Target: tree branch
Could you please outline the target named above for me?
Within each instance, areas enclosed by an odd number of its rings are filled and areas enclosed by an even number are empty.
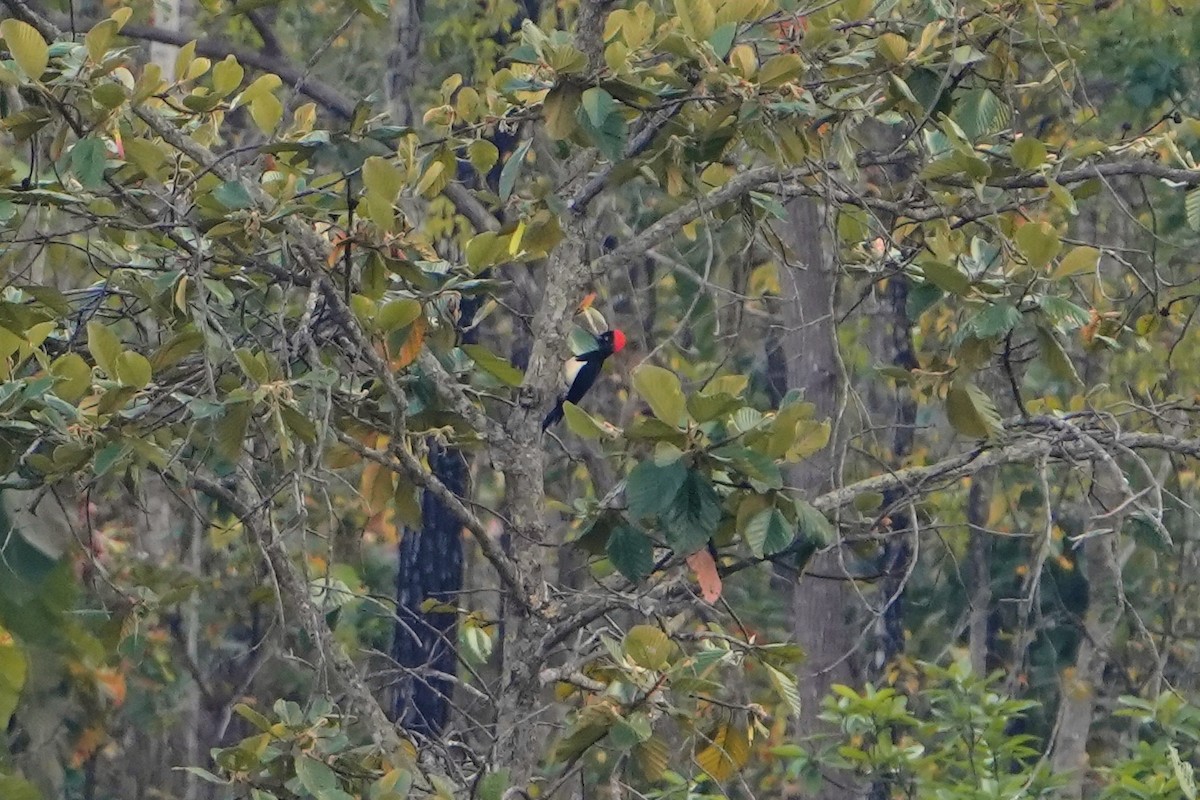
[[[482,521],[451,491],[436,477],[423,468],[419,461],[401,446],[394,446],[386,453],[367,447],[357,440],[341,431],[333,429],[337,440],[359,455],[407,478],[436,497],[471,533],[478,543],[483,554],[495,569],[516,600],[528,613],[537,611],[526,596],[515,566],[512,561],[489,535]]]

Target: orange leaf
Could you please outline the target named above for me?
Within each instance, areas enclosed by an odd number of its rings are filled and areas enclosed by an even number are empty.
[[[342,257],[346,248],[350,246],[351,243],[348,237],[343,233],[339,233],[334,236],[327,263],[331,268],[337,264]]]
[[[408,337],[391,363],[392,367],[397,371],[405,368],[414,362],[419,354],[424,342],[428,327],[427,319],[423,315],[417,317],[412,324]]]
[[[360,483],[360,492],[370,513],[374,514],[383,511],[391,500],[394,490],[393,478],[392,473],[376,462],[372,461],[365,464]]]
[[[597,296],[597,292],[590,292],[583,298],[576,309],[576,313],[580,313],[591,307]]]
[[[126,683],[124,675],[115,669],[106,667],[96,670],[94,677],[101,694],[112,700],[114,706],[118,707],[122,705],[126,696]]]
[[[717,566],[710,552],[706,548],[687,556],[686,561],[697,577],[703,598],[710,605],[720,598],[722,591],[722,582],[717,570]]]

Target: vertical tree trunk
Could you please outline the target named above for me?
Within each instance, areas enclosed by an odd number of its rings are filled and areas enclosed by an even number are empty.
[[[418,78],[421,46],[421,3],[417,0],[396,0],[391,7],[391,23],[393,34],[393,46],[387,57],[387,67],[385,88],[389,112],[395,124],[402,126],[414,125],[414,116],[411,94]]]
[[[1069,800],[1081,800],[1087,773],[1087,746],[1098,696],[1111,647],[1124,609],[1117,543],[1125,515],[1122,511],[1108,516],[1106,510],[1120,508],[1126,499],[1129,491],[1112,460],[1096,464],[1093,493],[1102,507],[1092,519],[1090,529],[1111,529],[1105,533],[1095,533],[1084,540],[1082,560],[1088,583],[1088,605],[1083,622],[1084,631],[1073,667],[1063,673],[1055,728],[1057,732],[1051,755],[1051,764],[1055,773],[1069,775],[1069,782],[1060,791],[1060,796]]]
[[[968,582],[967,591],[969,599],[968,648],[973,672],[981,676],[987,674],[990,649],[991,587],[991,538],[986,529],[991,495],[992,474],[990,470],[980,472],[973,477],[969,491],[966,511],[969,536],[966,574]]]
[[[818,416],[830,416],[835,424],[833,441],[829,447],[790,470],[789,482],[802,494],[815,495],[837,484],[841,458],[838,418],[843,389],[836,334],[835,299],[837,287],[836,274],[823,249],[824,234],[819,206],[811,200],[796,200],[789,205],[788,228],[781,235],[798,262],[783,271],[782,343],[786,360],[789,388],[803,389],[806,400],[816,406]],[[831,731],[818,717],[821,702],[834,683],[851,684],[855,682],[854,651],[858,633],[859,599],[851,584],[840,549],[834,548],[813,558],[792,591],[793,630],[807,657],[798,670],[799,686],[803,711],[797,733],[801,738]],[[847,776],[838,776],[838,785],[827,781],[816,795],[817,800],[839,800],[853,796]]]

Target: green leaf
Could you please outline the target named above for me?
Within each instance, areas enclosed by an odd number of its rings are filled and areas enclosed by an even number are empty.
[[[668,510],[689,475],[686,467],[678,461],[662,466],[657,465],[652,459],[638,464],[628,475],[625,490],[629,511],[637,519],[654,516]]]
[[[600,124],[594,123],[585,108],[581,105],[576,115],[576,120],[590,139],[607,159],[614,162],[619,161],[623,156],[628,134],[627,124],[623,116],[615,111],[605,116]]]
[[[782,670],[770,664],[764,664],[771,684],[776,693],[789,709],[793,716],[799,717],[802,710],[801,700],[796,679]]]
[[[607,557],[615,569],[634,584],[649,576],[654,566],[652,541],[643,533],[630,525],[620,525],[612,531],[606,546]]]
[[[525,139],[506,161],[501,171],[498,188],[501,201],[506,202],[511,195],[521,171],[523,163],[532,143],[532,139]]]
[[[919,263],[926,281],[949,293],[958,295],[965,294],[970,287],[970,278],[956,266],[933,260],[927,260]]]
[[[115,334],[105,325],[95,320],[87,323],[88,349],[97,365],[112,379],[117,379],[117,371],[116,367],[117,359],[122,351],[122,346]]]
[[[649,718],[643,713],[636,712],[628,717],[618,720],[609,733],[608,743],[619,751],[626,751],[641,743],[648,741],[652,735],[652,728]]]
[[[368,794],[368,800],[406,800],[411,790],[414,778],[409,770],[401,768],[396,768],[391,770],[372,784]],[[484,782],[488,781],[491,775],[485,777]],[[482,792],[479,800],[483,800]]]
[[[1052,332],[1044,326],[1039,325],[1037,329],[1037,337],[1039,345],[1039,357],[1050,373],[1058,379],[1081,385],[1082,382],[1069,356]]]
[[[1041,312],[1057,330],[1064,331],[1074,330],[1090,322],[1090,315],[1088,311],[1066,299],[1058,296],[1049,295],[1038,298]]]
[[[707,40],[712,34],[716,19],[714,4],[711,0],[675,0],[675,10],[685,32],[696,40],[701,42]]]
[[[602,88],[592,87],[583,92],[581,98],[581,105],[589,120],[594,127],[601,128],[609,115],[615,113],[616,107],[616,102],[610,94]]]
[[[976,337],[983,339],[1002,336],[1006,334],[1021,322],[1021,314],[1015,306],[1006,302],[1000,302],[989,306],[971,318],[968,324]]]
[[[1018,249],[1034,269],[1041,269],[1046,267],[1062,248],[1062,244],[1060,235],[1051,223],[1045,221],[1027,223],[1017,230],[1015,240]]]
[[[375,324],[381,332],[389,333],[398,330],[414,322],[422,314],[422,304],[416,298],[400,298],[386,303],[380,308],[375,317]]]
[[[124,351],[118,357],[116,363],[116,377],[122,385],[138,389],[145,388],[149,383],[152,376],[152,371],[150,363],[145,357],[135,351]]]
[[[509,787],[511,782],[508,769],[497,770],[486,774],[479,783],[477,793],[478,800],[502,800],[506,791]]]
[[[823,514],[806,501],[798,500],[794,504],[797,514],[797,527],[799,535],[810,541],[822,546],[833,541],[834,533],[832,526]]]
[[[782,513],[773,506],[758,513],[747,523],[744,534],[748,545],[755,556],[760,558],[780,552],[788,547],[794,539],[794,531]]]
[[[731,50],[737,30],[737,23],[727,23],[715,29],[708,40],[718,58],[724,59]]]
[[[68,402],[75,403],[81,398],[91,385],[91,370],[84,359],[77,353],[67,353],[54,360],[51,365],[49,373],[59,379],[54,391],[59,397]]]
[[[633,663],[645,669],[661,672],[669,666],[669,660],[673,647],[669,638],[660,628],[649,625],[636,625],[626,634],[623,644],[623,652]]]
[[[305,755],[300,755],[295,762],[296,775],[302,787],[317,797],[332,790],[337,788],[337,777],[331,768],[323,762]]]
[[[946,405],[949,422],[956,431],[965,436],[978,439],[988,438],[1001,430],[1001,419],[990,397],[973,383],[961,382],[951,387],[947,394]]]
[[[693,470],[688,470],[686,478],[675,497],[665,520],[667,542],[678,555],[685,556],[702,549],[716,532],[721,516],[720,501],[715,489],[705,476]]]
[[[783,484],[781,472],[774,460],[767,455],[754,449],[742,447],[728,447],[715,451],[713,455],[730,462],[744,475],[762,485],[764,489],[779,490]]]
[[[686,403],[678,377],[668,370],[652,365],[644,364],[633,371],[633,384],[636,391],[650,406],[655,416],[668,425],[678,426],[685,414]]]
[[[508,360],[490,352],[485,346],[474,344],[468,344],[461,347],[481,369],[506,385],[515,387],[520,385],[523,379],[523,373],[511,364]]]
[[[232,210],[245,210],[254,206],[254,202],[247,188],[239,181],[228,181],[219,185],[212,193],[214,199],[227,209]]]
[[[1194,188],[1185,194],[1185,207],[1186,217],[1188,225],[1191,229],[1200,231],[1200,188]]]
[[[726,392],[719,392],[714,394],[698,393],[693,395],[687,399],[686,407],[693,419],[701,423],[707,422],[724,417],[742,407],[743,401],[739,398]]]
[[[1041,166],[1046,161],[1047,151],[1045,145],[1035,137],[1025,135],[1014,143],[1011,151],[1012,159],[1017,166],[1025,170],[1034,170]]]
[[[488,267],[501,263],[509,258],[508,247],[509,237],[502,237],[494,231],[486,231],[473,237],[468,243],[466,249],[467,262],[472,271],[477,273]]]
[[[32,26],[24,22],[9,18],[0,23],[0,31],[14,59],[27,76],[35,80],[40,79],[48,66],[49,56],[49,47],[38,31]]]
[[[0,775],[0,796],[7,800],[43,800],[43,796],[34,784],[20,777],[9,775]]]
[[[107,152],[107,146],[101,139],[91,137],[78,140],[71,150],[71,167],[72,171],[86,189],[93,190],[103,186],[104,171],[106,166]]]
[[[499,150],[495,144],[485,139],[479,139],[472,142],[467,148],[468,158],[473,166],[480,175],[486,175],[499,161]]]
[[[563,413],[568,429],[573,433],[584,438],[594,440],[600,439],[604,435],[604,430],[598,421],[581,408],[570,402],[563,402]]]
[[[1061,259],[1059,265],[1052,274],[1052,279],[1060,279],[1086,273],[1094,273],[1099,261],[1101,254],[1099,249],[1089,246],[1077,246]]]

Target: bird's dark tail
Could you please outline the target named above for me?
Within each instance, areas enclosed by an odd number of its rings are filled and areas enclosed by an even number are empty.
[[[560,397],[553,409],[547,414],[542,423],[542,430],[545,431],[551,426],[555,424],[562,419],[564,415],[563,405],[563,401]]]

